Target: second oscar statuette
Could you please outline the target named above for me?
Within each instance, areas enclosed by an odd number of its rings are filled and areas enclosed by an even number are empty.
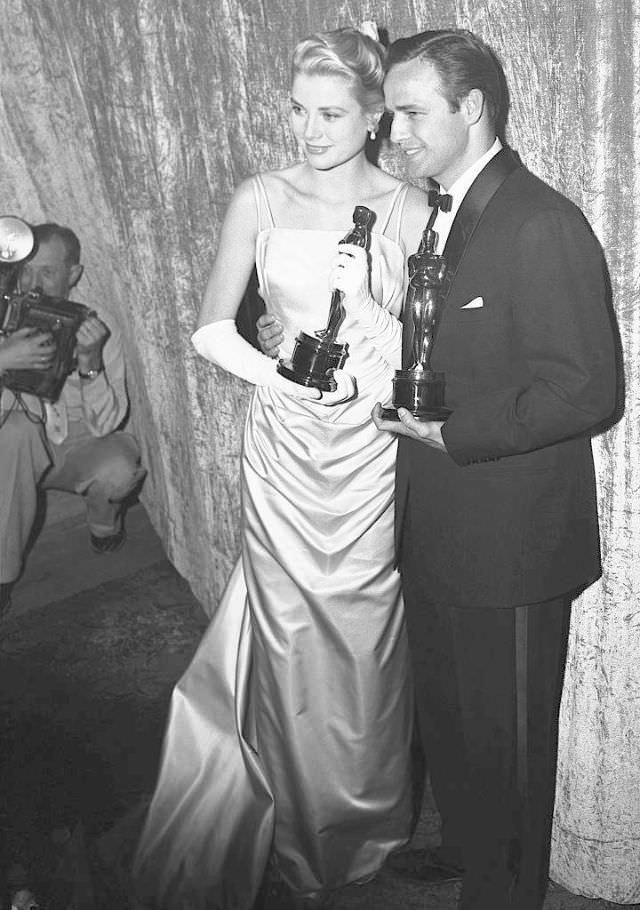
[[[398,420],[397,408],[404,407],[418,420],[445,420],[452,412],[445,404],[445,374],[431,369],[431,356],[444,302],[442,294],[442,286],[446,273],[446,263],[443,257],[434,252],[438,235],[428,226],[424,232],[419,251],[409,259],[410,280],[404,307],[403,340],[403,351],[410,351],[409,369],[397,370],[393,381],[392,407],[383,408],[382,414],[385,419]]]

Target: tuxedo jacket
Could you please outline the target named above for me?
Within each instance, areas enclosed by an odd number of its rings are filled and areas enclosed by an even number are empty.
[[[399,440],[396,493],[396,544],[401,571],[403,534],[412,534],[425,554],[420,581],[427,599],[469,607],[512,606],[538,602],[565,594],[596,579],[601,572],[595,481],[590,434],[615,408],[616,370],[612,324],[607,302],[606,272],[602,251],[582,213],[574,204],[530,173],[508,149],[503,149],[477,177],[455,218],[444,253],[462,236],[464,251],[451,281],[432,351],[431,367],[446,374],[446,404],[452,411],[442,430],[446,454],[403,436]],[[505,161],[512,169],[491,197],[474,226],[468,216],[469,205]]]

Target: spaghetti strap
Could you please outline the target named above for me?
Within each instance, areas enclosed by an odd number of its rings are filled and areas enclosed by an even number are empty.
[[[397,219],[396,224],[396,231],[395,242],[399,245],[401,245],[401,233],[402,221],[406,199],[411,184],[405,183],[403,186],[403,192],[399,195],[398,204],[396,210]]]
[[[258,215],[258,229],[262,230],[268,227],[275,227],[275,223],[263,180],[260,174],[255,174],[253,180],[253,185],[257,211]]]
[[[378,230],[380,234],[386,235],[386,232],[390,224],[392,218],[397,211],[396,242],[399,241],[401,216],[407,192],[408,192],[409,184],[401,182],[395,191],[382,224]]]

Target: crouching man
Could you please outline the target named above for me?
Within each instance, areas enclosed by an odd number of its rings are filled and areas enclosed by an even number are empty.
[[[0,616],[9,609],[11,586],[19,575],[36,512],[38,489],[57,489],[79,494],[85,498],[90,544],[95,553],[115,552],[126,540],[122,519],[122,502],[140,484],[146,472],[141,466],[138,446],[133,436],[120,430],[128,409],[122,342],[114,324],[109,327],[97,314],[88,316],[77,331],[77,365],[64,384],[59,400],[52,404],[25,393],[17,395],[1,384],[4,371],[13,369],[46,370],[55,358],[55,346],[50,332],[20,329],[0,340]],[[79,240],[71,229],[51,223],[34,226],[34,251],[21,267],[17,289],[23,293],[38,288],[48,296],[67,298],[82,276]],[[92,300],[90,309],[99,310]]]

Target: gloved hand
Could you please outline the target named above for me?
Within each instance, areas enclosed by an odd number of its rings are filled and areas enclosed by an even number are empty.
[[[369,301],[375,305],[370,288],[370,276],[369,255],[367,251],[361,247],[351,244],[339,244],[338,253],[332,267],[329,278],[330,290],[337,289],[343,292],[344,297],[342,302],[346,312],[352,313],[356,316],[368,305]]]
[[[378,352],[395,370],[401,366],[402,341],[402,323],[377,303],[371,292],[370,279],[369,254],[363,248],[350,244],[339,244],[338,254],[330,272],[330,286],[343,292],[342,304],[346,312],[357,321]]]

